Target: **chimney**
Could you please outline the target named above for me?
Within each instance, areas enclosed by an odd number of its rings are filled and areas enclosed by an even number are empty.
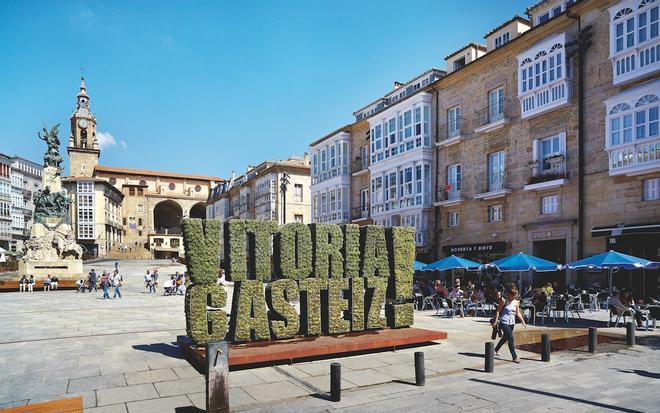
[[[309,165],[310,163],[309,155],[308,152],[304,152],[303,160],[305,165]]]

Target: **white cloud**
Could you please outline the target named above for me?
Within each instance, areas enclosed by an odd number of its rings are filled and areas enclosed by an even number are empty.
[[[127,149],[127,144],[125,141],[121,140],[118,141],[113,135],[107,132],[102,132],[98,131],[96,136],[98,144],[101,149],[119,145],[124,149]]]

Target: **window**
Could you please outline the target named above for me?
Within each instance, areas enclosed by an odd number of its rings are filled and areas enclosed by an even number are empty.
[[[550,214],[556,214],[558,211],[558,195],[552,195],[548,196],[541,197],[541,214],[545,215]]]
[[[488,93],[488,102],[489,106],[488,117],[488,122],[491,123],[499,120],[503,118],[504,114],[504,88],[498,88]]]
[[[613,106],[608,115],[609,131],[609,145],[612,146],[629,143],[633,142],[633,137],[636,140],[659,136],[659,114],[660,100],[656,95],[648,94],[636,100],[634,111],[628,103],[619,103]]]
[[[169,190],[174,190],[176,189],[176,185],[174,183],[170,183],[168,186]]]
[[[519,89],[520,95],[544,86],[550,83],[561,80],[568,76],[568,72],[565,68],[566,64],[563,53],[565,36],[562,34],[557,36],[556,43],[552,42],[543,49],[536,52],[534,48],[530,52],[535,55],[524,54],[519,57],[520,62],[519,75]],[[547,100],[553,101],[565,96],[565,91],[558,90],[553,92],[554,96],[542,97],[534,106],[540,106],[546,103]]]
[[[500,151],[489,155],[488,162],[488,191],[493,191],[503,189],[504,185],[505,173],[505,151]]]
[[[180,240],[176,238],[171,238],[169,242],[171,248],[179,248],[180,246]]]
[[[466,65],[466,61],[465,57],[461,57],[453,62],[453,69],[454,71],[459,69],[465,66]]]
[[[636,135],[636,139],[640,139],[658,136],[658,113],[660,101],[656,95],[646,95],[639,99],[635,106],[636,106],[635,117]]]
[[[460,191],[461,187],[461,164],[454,164],[447,167],[447,185],[450,187],[448,192],[452,192]]]
[[[388,200],[393,200],[397,198],[396,177],[396,172],[393,172],[386,176],[386,185],[388,189],[386,196]]]
[[[548,11],[538,16],[538,24],[544,23],[550,19],[550,11]]]
[[[137,190],[137,195],[139,196],[143,196],[144,194],[144,188],[142,187],[138,187]]]
[[[368,201],[369,197],[368,193],[368,189],[362,189],[360,193],[360,212],[363,214],[367,212],[368,212],[369,207],[369,203]]]
[[[655,178],[651,179],[643,180],[643,200],[648,201],[656,200],[660,200],[660,178]]]
[[[303,215],[299,214],[295,214],[294,217],[294,222],[299,223],[303,223]]]
[[[295,202],[303,202],[303,185],[301,184],[295,184],[294,187],[294,198]]]
[[[510,34],[511,33],[507,32],[499,36],[494,39],[494,44],[495,48],[498,48],[504,45],[510,41]]]
[[[133,187],[129,187],[129,196],[135,196],[135,188]]]
[[[451,138],[460,135],[461,121],[461,115],[460,106],[456,106],[456,107],[449,109],[447,113],[448,125],[447,123],[448,131],[448,138]]]
[[[448,227],[455,227],[459,226],[460,220],[459,212],[457,211],[452,211],[447,214],[447,223]]]
[[[488,222],[498,222],[502,221],[502,207],[501,203],[496,205],[492,205],[488,207]]]
[[[651,65],[660,59],[660,45],[657,41],[658,31],[659,6],[657,2],[652,0],[637,0],[635,1],[628,1],[620,8],[614,8],[610,10],[611,15],[610,38],[610,53],[614,66],[614,79],[616,84],[643,74],[658,70]]]

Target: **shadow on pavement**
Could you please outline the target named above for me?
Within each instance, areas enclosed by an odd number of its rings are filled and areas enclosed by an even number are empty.
[[[618,369],[617,371],[624,373],[632,373],[645,377],[656,379],[660,379],[660,373],[654,373],[643,370],[636,370],[638,369],[632,370],[626,370]]]
[[[202,413],[206,411],[193,406],[186,406],[184,407],[176,407],[175,410],[176,413]]]
[[[497,386],[520,391],[527,392],[549,397],[554,397],[578,403],[587,404],[601,408],[630,413],[642,413],[641,411],[618,406],[614,405],[597,402],[564,395],[550,392],[512,385],[498,382],[494,382],[475,378],[470,379],[470,381]]]
[[[158,353],[166,356],[176,358],[183,359],[185,358],[178,345],[174,342],[170,343],[158,343],[143,345],[137,345],[131,346],[135,349],[143,351]]]

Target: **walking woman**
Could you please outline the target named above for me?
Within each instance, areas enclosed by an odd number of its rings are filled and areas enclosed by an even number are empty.
[[[522,325],[527,326],[519,308],[519,303],[517,299],[518,291],[514,285],[511,285],[508,290],[506,300],[500,304],[496,311],[496,321],[504,334],[495,348],[495,354],[499,356],[499,349],[507,342],[514,363],[520,363],[516,353],[514,340],[513,331],[517,318],[521,320]]]

